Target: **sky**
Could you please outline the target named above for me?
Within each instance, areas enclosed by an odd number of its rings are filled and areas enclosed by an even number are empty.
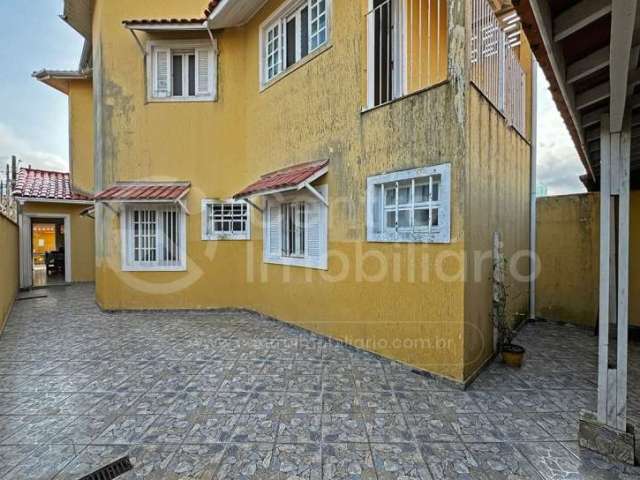
[[[68,115],[67,96],[31,78],[33,72],[42,68],[59,69],[77,69],[83,42],[81,37],[58,17],[62,10],[62,0],[1,0],[0,5],[0,18],[4,19],[0,35],[0,126],[0,166],[2,170],[12,154],[21,159],[21,165],[60,171],[68,171]],[[546,187],[549,195],[555,195],[582,192],[584,188],[578,178],[584,171],[571,139],[550,95],[544,75],[538,70],[538,183]]]

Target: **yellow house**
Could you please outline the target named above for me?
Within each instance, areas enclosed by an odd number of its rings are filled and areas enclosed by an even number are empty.
[[[461,383],[468,380],[494,353],[491,317],[491,253],[493,232],[502,232],[506,257],[515,259],[509,277],[509,315],[528,312],[528,264],[522,253],[529,248],[530,176],[531,54],[509,2],[449,0],[264,0],[181,1],[65,0],[63,18],[84,37],[92,68],[92,98],[82,97],[93,117],[93,163],[87,157],[82,176],[93,166],[95,201],[96,294],[99,305],[106,310],[247,308]],[[74,131],[72,113],[72,146],[82,142]]]

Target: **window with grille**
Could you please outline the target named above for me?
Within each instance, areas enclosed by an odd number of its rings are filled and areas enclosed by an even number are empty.
[[[250,240],[250,210],[247,204],[241,201],[229,201],[203,200],[202,205],[202,240]]]
[[[269,198],[266,203],[265,212],[263,216],[264,228],[264,261],[268,263],[323,269],[327,269],[328,207],[317,198],[307,193],[280,194],[279,198]],[[327,186],[322,186],[317,189],[326,199],[327,195]]]
[[[367,224],[367,236],[369,241],[432,243],[448,243],[450,239],[450,164],[434,166],[375,176],[368,179],[367,196],[368,219]]]
[[[185,216],[183,211],[180,207],[172,205],[160,206],[150,205],[128,206],[125,210],[125,219],[123,227],[123,270],[184,270],[186,266],[186,237]]]
[[[329,0],[294,0],[286,3],[263,25],[261,39],[262,61],[261,84],[265,84],[328,42],[329,32],[328,17],[329,13],[328,4]]]
[[[212,43],[172,42],[155,42],[150,44],[149,80],[148,78],[150,100],[184,101],[214,100],[216,93],[216,56]]]

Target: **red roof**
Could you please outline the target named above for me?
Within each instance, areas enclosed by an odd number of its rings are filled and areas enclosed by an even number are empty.
[[[260,193],[264,193],[269,191],[280,190],[297,187],[323,171],[329,164],[328,160],[319,161],[304,163],[278,170],[264,175],[257,181],[235,195],[234,198],[248,197]]]
[[[48,200],[73,201],[92,201],[91,197],[74,191],[71,184],[69,173],[26,168],[21,168],[18,174],[16,185],[13,192],[14,196],[24,198]]]
[[[190,188],[190,182],[119,182],[99,193],[95,197],[96,201],[160,201],[164,200],[169,201],[173,201],[181,199],[187,193]]]

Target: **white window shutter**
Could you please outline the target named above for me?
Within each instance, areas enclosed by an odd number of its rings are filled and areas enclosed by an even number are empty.
[[[153,96],[164,98],[170,96],[171,89],[170,84],[170,50],[165,48],[156,48],[154,51],[154,57]]]
[[[281,234],[282,236],[281,219],[281,206],[278,204],[273,204],[269,206],[268,240],[269,244],[268,253],[269,257],[280,257],[282,253],[282,241]]]
[[[327,240],[326,236],[327,228],[327,209],[324,205],[317,201],[310,201],[305,204],[308,213],[307,218],[307,255],[310,261],[316,266],[322,268],[326,268],[327,260]]]
[[[214,76],[213,67],[213,49],[196,49],[196,94],[199,96],[211,96],[213,92],[213,74]]]

